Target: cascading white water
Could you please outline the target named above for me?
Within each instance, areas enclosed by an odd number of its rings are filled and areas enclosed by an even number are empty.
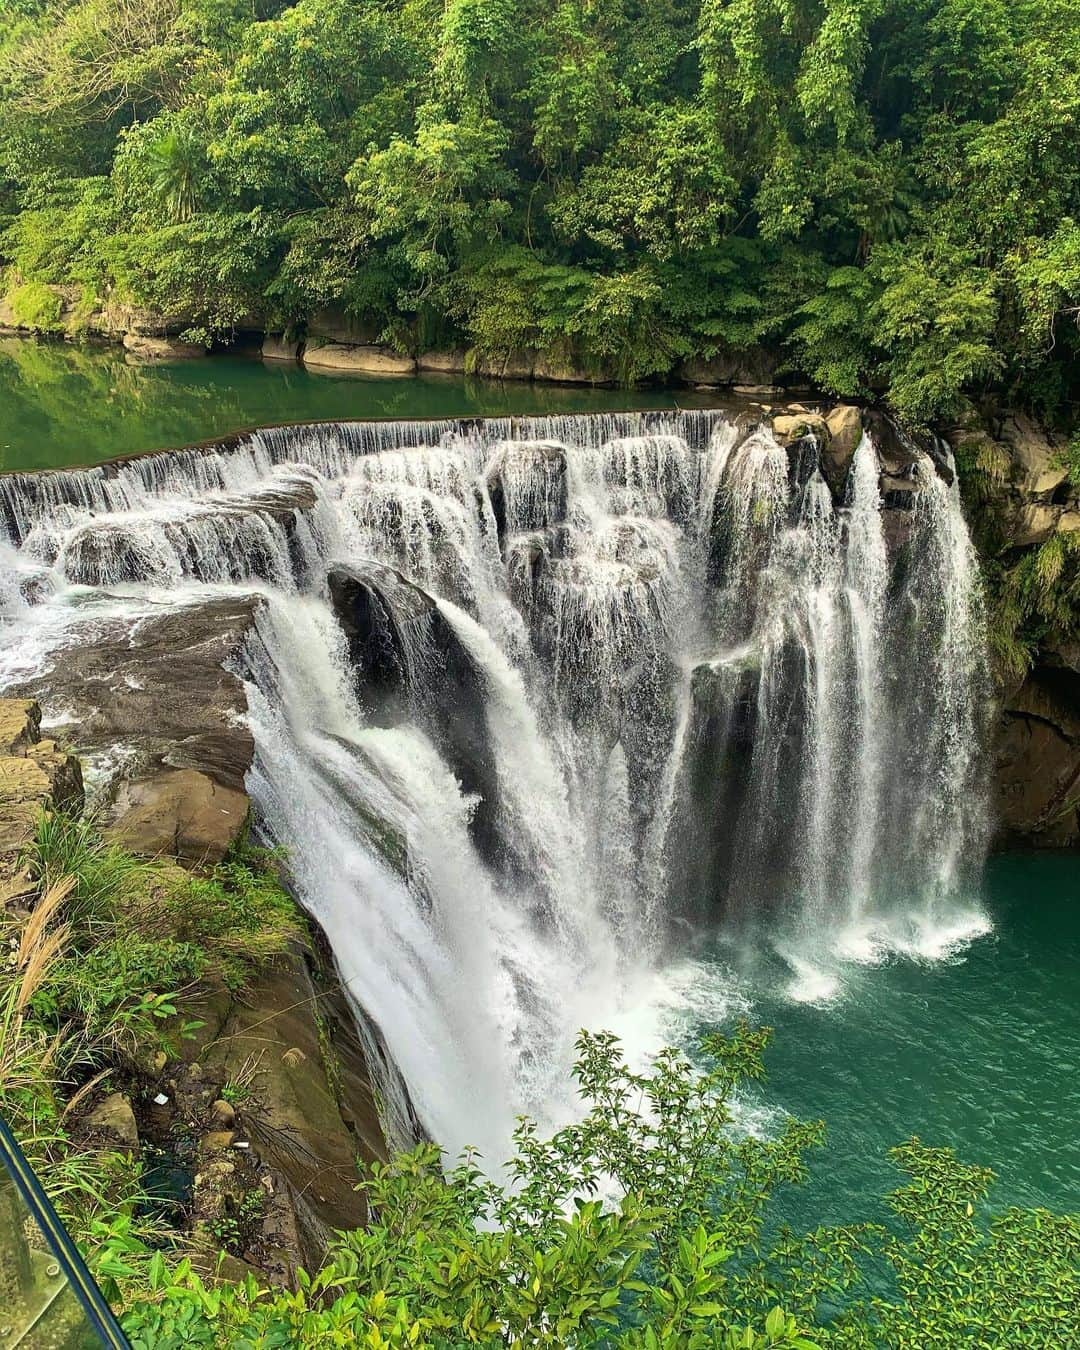
[[[65,644],[71,613],[105,606],[111,618],[252,588],[265,597],[243,664],[256,755],[248,785],[265,833],[288,848],[296,894],[325,929],[348,992],[385,1043],[423,1127],[453,1150],[472,1142],[498,1159],[520,1109],[554,1122],[574,1108],[565,1073],[579,1026],[622,1028],[647,1049],[676,1004],[718,997],[689,975],[675,920],[774,934],[798,978],[821,973],[838,952],[864,957],[888,945],[928,951],[962,908],[966,869],[979,861],[984,817],[979,755],[985,667],[972,552],[956,495],[925,455],[914,462],[907,502],[883,502],[876,445],[865,435],[835,500],[810,440],[785,449],[764,426],[742,425],[718,412],[291,428],[263,432],[230,449],[151,456],[110,469],[0,479],[0,594],[6,626],[0,685],[45,666]],[[379,639],[341,608],[345,592],[379,608]],[[400,1138],[411,1128],[407,1104],[386,1088],[388,1129]]]

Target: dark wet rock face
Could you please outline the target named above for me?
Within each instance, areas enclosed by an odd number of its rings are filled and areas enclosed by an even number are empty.
[[[669,863],[680,879],[677,893],[698,897],[707,909],[724,902],[727,896],[713,894],[716,878],[730,876],[734,862],[735,831],[731,827],[745,807],[749,787],[760,671],[751,660],[724,665],[704,664],[694,668],[691,679],[692,704],[685,772],[684,810],[674,824]]]
[[[548,529],[565,518],[567,505],[566,448],[558,443],[536,442],[508,442],[496,456],[487,478],[487,487],[500,541],[505,542],[507,535]]]
[[[996,766],[997,814],[1000,843],[1007,845],[1025,844],[1040,847],[1080,846],[1080,674],[1068,666],[1036,668],[1004,703],[998,737]]]
[[[377,725],[394,725],[406,714],[411,696],[420,690],[422,678],[421,667],[437,607],[432,598],[392,568],[369,562],[361,568],[341,564],[329,571],[328,582],[332,606],[346,637],[350,663],[354,671],[358,691]]]
[[[484,693],[479,672],[453,629],[431,596],[390,567],[368,563],[359,566],[335,565],[327,576],[332,606],[345,635],[358,697],[379,724],[394,725],[409,718],[417,720],[435,739],[465,792],[478,798],[471,822],[472,836],[485,859],[495,867],[514,869],[519,861],[508,857],[497,826],[500,797],[496,765],[484,718]]]
[[[1003,847],[1080,847],[1080,648],[1066,616],[1065,628],[1043,624],[1031,651],[1031,668],[1022,678],[1000,674],[994,780],[997,841]],[[1005,413],[953,427],[946,433],[966,474],[961,479],[983,558],[991,563],[989,592],[992,606],[1000,574],[1031,563],[1042,549],[1059,549],[1068,569],[1076,532],[1080,527],[1080,489],[1070,478],[1065,458],[1066,438],[1044,429],[1024,414]]]

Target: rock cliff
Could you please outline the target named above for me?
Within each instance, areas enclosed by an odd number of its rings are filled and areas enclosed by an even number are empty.
[[[984,568],[991,642],[997,658],[999,712],[995,748],[995,804],[1000,846],[1080,847],[1080,608],[1075,599],[1080,563],[1080,483],[1070,469],[1066,442],[1020,414],[987,416],[976,424],[946,431],[960,467],[965,501]]]
[[[215,1234],[232,1230],[247,1196],[262,1197],[242,1241],[259,1274],[290,1284],[298,1266],[316,1267],[332,1230],[360,1226],[367,1220],[357,1164],[386,1156],[366,1047],[318,932],[236,991],[220,984],[182,1011],[199,1025],[175,1060],[162,1054],[113,1067],[113,1088],[85,1113],[75,1135],[141,1154],[148,1168],[163,1157],[189,1181],[184,1221],[196,1245],[217,1246]],[[66,734],[89,751],[98,808],[104,811],[114,837],[135,853],[157,858],[169,853],[190,868],[218,862],[237,841],[250,813],[243,782],[254,746],[236,716],[244,707],[243,684],[220,665],[244,639],[255,613],[255,600],[240,604],[211,603],[163,616],[134,633],[106,630],[74,650],[65,671],[50,675],[50,704],[67,708]],[[41,705],[32,698],[0,699],[0,883],[15,876],[41,811],[80,812],[84,798],[81,760],[41,731]],[[94,752],[122,741],[130,751],[121,771],[95,760]],[[243,1092],[235,1105],[224,1099],[239,1083]],[[240,1274],[244,1264],[230,1259],[226,1275]]]

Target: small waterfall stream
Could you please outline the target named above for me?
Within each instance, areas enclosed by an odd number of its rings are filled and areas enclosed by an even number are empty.
[[[973,554],[948,466],[914,451],[902,490],[884,486],[877,445],[865,434],[835,494],[811,437],[783,447],[765,426],[711,412],[431,423],[349,424],[266,430],[229,449],[162,454],[86,471],[0,478],[1,687],[62,658],[74,614],[120,617],[244,591],[264,597],[241,664],[257,754],[247,782],[265,836],[287,847],[296,894],[325,929],[348,992],[388,1049],[421,1124],[452,1151],[470,1142],[501,1158],[515,1114],[526,1109],[552,1124],[574,1109],[566,1072],[578,1027],[612,1027],[643,1053],[668,1033],[671,1016],[716,1016],[728,993],[701,979],[687,933],[771,942],[787,961],[796,997],[834,991],[845,959],[871,960],[890,949],[929,955],[980,924],[965,892],[982,857],[986,817],[981,769],[986,669]],[[389,1130],[403,1140],[411,1128],[408,1102],[384,1084]]]

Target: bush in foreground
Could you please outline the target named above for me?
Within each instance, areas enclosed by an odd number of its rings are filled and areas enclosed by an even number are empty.
[[[959,1346],[1057,1348],[1080,1343],[1080,1217],[1014,1209],[986,1223],[980,1209],[993,1176],[913,1139],[893,1152],[909,1181],[890,1198],[895,1224],[821,1228],[800,1237],[775,1221],[775,1192],[804,1177],[804,1153],[821,1138],[821,1127],[790,1120],[778,1137],[764,1141],[733,1129],[733,1108],[740,1085],[762,1078],[768,1032],[741,1026],[733,1038],[709,1037],[704,1071],[668,1049],[645,1074],[632,1072],[612,1036],[582,1034],[575,1072],[586,1107],[584,1119],[543,1140],[530,1120],[520,1121],[504,1185],[485,1178],[470,1155],[445,1175],[439,1149],[428,1144],[372,1170],[364,1182],[373,1215],[369,1230],[341,1234],[324,1267],[291,1292],[261,1288],[255,1280],[214,1288],[183,1263],[171,1270],[159,1254],[142,1270],[147,1289],[129,1305],[124,1325],[137,1350],[190,1346],[247,1347],[358,1345],[364,1347],[618,1347],[622,1350],[762,1350],[766,1347],[924,1350]],[[130,1281],[146,1258],[139,1245],[116,1233],[106,1245],[101,1268]]]

